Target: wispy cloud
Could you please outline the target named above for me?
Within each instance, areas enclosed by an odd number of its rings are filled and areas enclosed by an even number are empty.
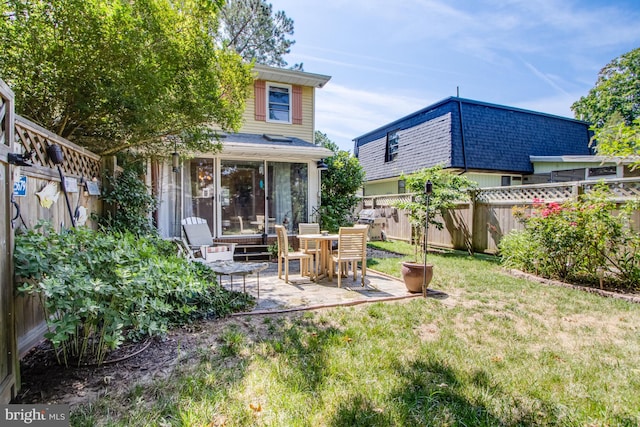
[[[352,146],[352,139],[374,129],[426,106],[433,101],[416,98],[404,95],[399,95],[393,91],[364,91],[334,84],[327,86],[317,93],[316,112],[316,128],[325,133],[343,149],[350,150]]]
[[[525,66],[537,77],[562,94],[568,96],[570,95],[566,90],[561,87],[554,81],[554,77],[543,72],[539,70],[532,64],[526,61],[522,61]]]

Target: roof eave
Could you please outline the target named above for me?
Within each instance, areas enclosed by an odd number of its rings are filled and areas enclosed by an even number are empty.
[[[331,76],[304,72],[300,71],[271,67],[260,64],[256,64],[253,69],[257,74],[257,78],[262,80],[306,86],[317,88],[322,88],[331,78]]]

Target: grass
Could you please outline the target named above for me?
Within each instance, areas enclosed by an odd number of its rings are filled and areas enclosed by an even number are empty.
[[[636,426],[640,424],[640,305],[572,290],[547,286],[503,274],[495,258],[454,253],[429,254],[429,263],[434,264],[434,278],[430,287],[446,293],[446,299],[416,298],[403,302],[375,304],[282,316],[251,317],[240,319],[221,333],[214,347],[201,349],[191,364],[182,364],[170,378],[144,387],[134,387],[124,396],[110,395],[72,412],[72,425],[297,426],[529,426]],[[398,276],[398,259],[374,259],[370,261],[371,267]],[[410,246],[381,242],[397,251],[412,254]]]

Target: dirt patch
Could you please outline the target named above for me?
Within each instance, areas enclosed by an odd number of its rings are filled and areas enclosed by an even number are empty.
[[[197,356],[199,348],[216,349],[220,344],[220,335],[228,328],[233,327],[243,331],[248,336],[260,336],[264,334],[262,316],[257,316],[250,319],[238,317],[201,322],[187,327],[174,329],[163,338],[156,338],[146,342],[130,344],[115,353],[109,355],[108,359],[117,361],[99,366],[63,367],[57,363],[54,352],[50,344],[44,343],[31,350],[21,361],[21,373],[22,387],[17,397],[12,403],[51,404],[68,404],[73,406],[90,402],[107,393],[112,395],[126,391],[135,384],[147,384],[154,380],[168,377],[178,365],[185,363]]]

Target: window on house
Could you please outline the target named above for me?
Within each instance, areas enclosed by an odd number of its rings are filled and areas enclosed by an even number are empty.
[[[617,167],[615,166],[605,166],[603,167],[589,168],[588,171],[588,177],[614,176],[616,176],[617,172]]]
[[[268,121],[276,122],[291,123],[291,87],[287,86],[282,86],[268,85],[267,90],[267,99]]]
[[[398,188],[397,192],[398,194],[402,194],[406,192],[406,184],[404,180],[399,180],[398,183]]]
[[[501,186],[510,186],[511,184],[511,176],[501,176]]]
[[[396,130],[387,134],[387,139],[386,150],[385,161],[388,162],[393,161],[397,157],[398,151],[399,139],[399,135]]]

